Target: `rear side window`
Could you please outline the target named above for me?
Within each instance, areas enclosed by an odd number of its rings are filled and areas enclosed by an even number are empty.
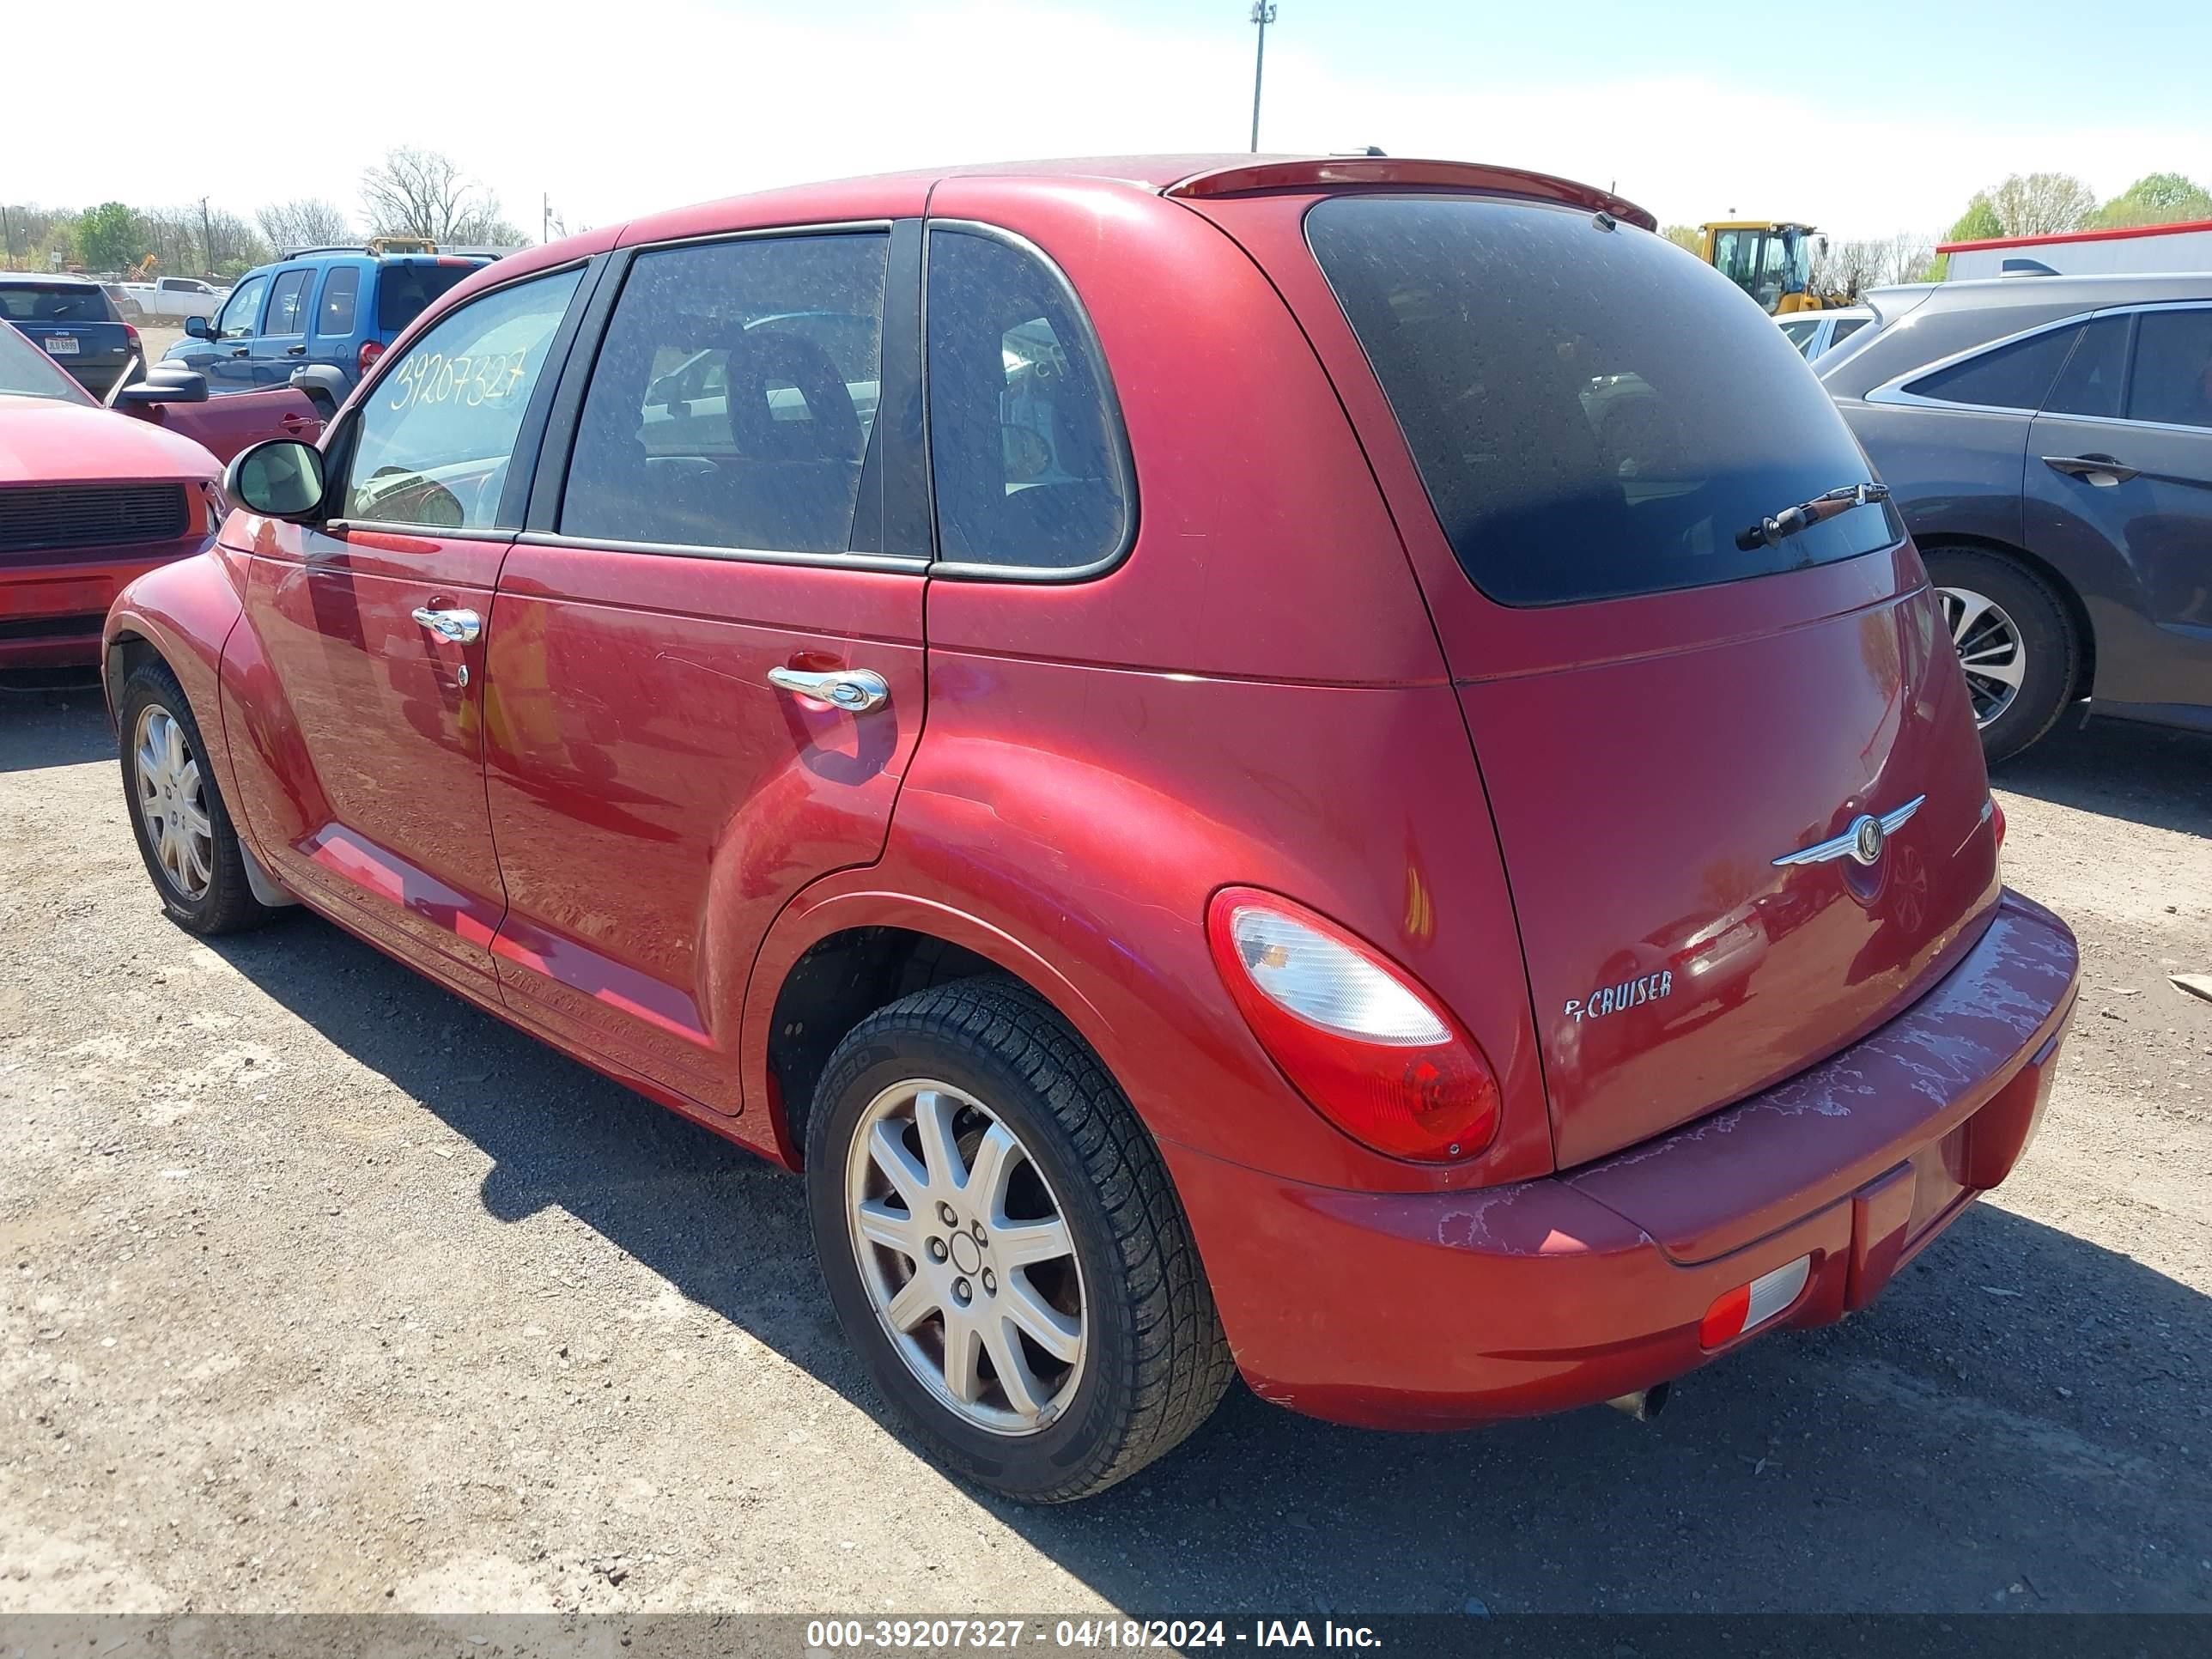
[[[1945,402],[1983,407],[2031,411],[2040,409],[2080,333],[2079,327],[2058,327],[1997,348],[1908,383],[1903,389],[1917,396]]]
[[[664,249],[639,256],[617,300],[583,404],[562,507],[561,533],[591,539],[758,551],[841,553],[849,549],[877,406],[889,238],[878,233],[744,239]]]
[[[398,332],[412,322],[430,303],[473,273],[475,266],[461,264],[412,264],[392,262],[380,265],[377,287],[377,320],[380,332],[388,337]]]
[[[2133,382],[2127,402],[2127,416],[2133,420],[2212,428],[2212,308],[2146,312],[2141,314]]]
[[[1839,345],[1865,325],[1867,319],[1845,319],[1838,320],[1830,343],[1831,350]]]
[[[2082,330],[2042,406],[2044,412],[2095,417],[2113,417],[2121,412],[2123,382],[2126,367],[2130,319],[2124,315],[2095,319]]]
[[[264,333],[272,336],[298,335],[304,332],[308,287],[314,272],[303,269],[280,272],[273,284]]]
[[[980,233],[936,227],[929,233],[927,330],[930,441],[940,556],[947,562],[1036,569],[1077,569],[1115,556],[1125,544],[1132,520],[1132,492],[1119,420],[1097,345],[1070,290],[1057,273],[1024,247]]]
[[[352,520],[458,529],[485,529],[497,526],[509,465],[527,406],[544,369],[549,347],[579,283],[581,271],[573,270],[518,283],[461,306],[417,337],[403,361],[388,365],[359,404],[341,516]]]
[[[1778,327],[1716,273],[1679,258],[1662,239],[1624,226],[1605,230],[1588,211],[1475,197],[1338,197],[1319,203],[1306,217],[1310,244],[1376,372],[1458,562],[1487,596],[1510,605],[1553,605],[1698,586],[1855,556],[1895,543],[1902,530],[1886,502],[1853,507],[1773,546],[1740,547],[1737,536],[1788,507],[1868,478],[1867,463],[1830,399]]]
[[[331,268],[325,276],[318,307],[316,333],[327,336],[349,337],[356,328],[361,270],[357,265],[341,265]]]

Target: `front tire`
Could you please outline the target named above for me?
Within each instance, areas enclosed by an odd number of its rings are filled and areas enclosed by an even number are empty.
[[[918,992],[869,1016],[837,1046],[817,1090],[807,1133],[808,1200],[817,1256],[838,1318],[880,1388],[932,1453],[967,1480],[1019,1502],[1060,1503],[1093,1495],[1172,1449],[1205,1421],[1227,1388],[1234,1369],[1184,1215],[1158,1154],[1121,1091],[1089,1050],[1042,1000],[1012,981],[979,977]]]
[[[142,665],[127,678],[118,705],[123,779],[130,820],[149,876],[169,917],[188,931],[205,937],[258,926],[273,913],[252,896],[238,837],[206,758],[207,750],[188,699],[168,666],[155,660]]]
[[[1967,681],[1987,762],[1994,765],[2022,751],[2048,733],[2075,695],[2082,659],[2080,642],[2063,605],[2046,583],[2020,564],[1998,554],[1969,549],[1940,548],[1924,554],[1925,566],[1943,604],[1945,620]]]

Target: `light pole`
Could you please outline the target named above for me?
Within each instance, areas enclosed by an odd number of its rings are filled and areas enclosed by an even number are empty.
[[[1270,0],[1255,0],[1249,20],[1258,28],[1250,145],[1251,152],[1257,153],[1266,30],[1269,24],[1276,21],[1278,6]]]

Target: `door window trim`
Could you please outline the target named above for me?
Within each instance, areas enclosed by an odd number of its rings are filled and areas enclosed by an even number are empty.
[[[552,406],[553,385],[564,373],[580,322],[602,283],[609,255],[599,254],[520,274],[511,280],[477,291],[459,305],[435,312],[436,301],[416,321],[430,319],[423,334],[474,304],[538,280],[575,270],[582,273],[563,316],[547,342],[547,372],[541,372],[519,427],[497,515],[503,525],[478,527],[416,526],[393,520],[358,520],[338,516],[321,520],[314,527],[330,536],[343,532],[428,535],[441,540],[515,540],[542,454],[547,414]],[[326,468],[325,500],[343,501],[353,458],[352,443],[359,421],[382,380],[395,372],[406,355],[395,348],[382,354],[326,436],[322,449],[327,461],[336,456],[340,465]]]
[[[910,496],[916,469],[927,481],[927,406],[921,366],[921,221],[911,217],[830,221],[716,231],[623,246],[599,258],[605,260],[549,406],[518,544],[736,562],[906,574],[933,573],[933,516],[923,503],[918,521]],[[619,299],[638,257],[672,249],[750,240],[872,234],[887,238],[883,325],[879,343],[878,410],[871,433],[884,444],[908,448],[907,435],[886,421],[910,393],[923,398],[924,430],[917,438],[920,457],[883,456],[884,505],[880,517],[886,538],[896,521],[931,529],[929,550],[910,554],[857,550],[825,553],[570,536],[557,529],[585,401]],[[894,362],[893,346],[912,347],[909,361]],[[902,308],[908,314],[902,324],[895,315]],[[855,512],[855,532],[866,508]]]
[[[2149,313],[2212,309],[2212,298],[2203,300],[2166,300],[2100,307],[2017,331],[1917,367],[1869,391],[1861,401],[1875,404],[2038,416],[2045,411],[2020,406],[1972,404],[1905,391],[1905,384],[1948,369],[2011,345],[2063,329],[2080,329],[2101,318],[2122,316],[2134,319]],[[2205,428],[2132,419],[2124,416],[2086,416],[2051,410],[2050,417],[2113,424],[2148,430],[2203,433]],[[2124,392],[2131,386],[2134,367],[2136,329],[2131,328],[2123,385]],[[2058,372],[2063,376],[2066,364],[2062,362]]]

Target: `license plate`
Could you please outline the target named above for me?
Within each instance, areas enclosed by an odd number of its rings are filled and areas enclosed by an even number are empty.
[[[77,355],[80,350],[80,342],[76,337],[60,336],[50,336],[44,341],[45,348],[49,354],[56,356]]]

